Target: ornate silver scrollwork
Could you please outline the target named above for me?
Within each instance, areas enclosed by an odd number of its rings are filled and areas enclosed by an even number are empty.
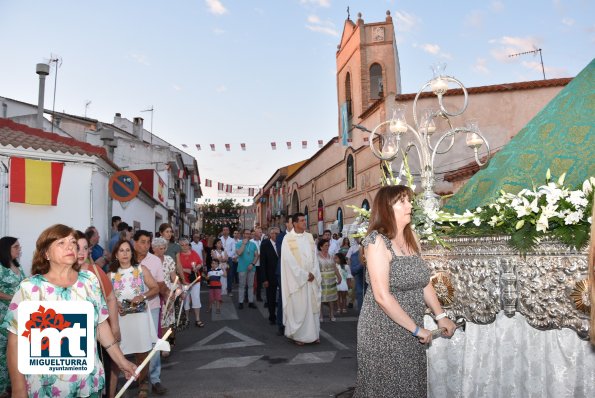
[[[440,275],[441,280],[448,280],[454,290],[452,303],[445,309],[452,318],[463,317],[472,323],[485,324],[493,322],[500,311],[511,317],[517,312],[523,315],[531,326],[543,330],[570,328],[576,331],[580,338],[587,339],[589,332],[589,313],[584,310],[589,304],[585,281],[588,270],[586,251],[577,251],[553,240],[543,240],[534,251],[522,257],[507,244],[509,237],[495,237],[467,238],[450,238],[445,241],[451,246],[450,250],[437,246],[424,245],[424,257],[430,263],[435,275]]]

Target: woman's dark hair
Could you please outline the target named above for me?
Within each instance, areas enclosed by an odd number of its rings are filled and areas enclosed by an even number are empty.
[[[133,266],[137,265],[137,259],[135,251],[132,246],[130,242],[126,240],[119,240],[115,245],[112,251],[111,257],[111,261],[109,265],[109,272],[117,272],[120,265],[119,261],[116,256],[119,249],[123,244],[128,244],[131,250],[131,263]]]
[[[74,235],[74,236],[77,241],[81,239],[85,239],[86,240],[88,245],[90,246],[90,242],[88,236],[87,238],[86,234],[79,230],[75,230]]]
[[[47,257],[48,250],[51,244],[56,241],[70,236],[75,237],[75,230],[63,224],[56,224],[47,228],[41,233],[36,242],[36,247],[32,261],[31,275],[46,274],[50,268],[50,263]],[[81,269],[75,255],[72,267],[77,272]]]
[[[397,227],[392,206],[400,200],[412,200],[414,195],[412,190],[408,186],[398,185],[396,186],[385,186],[381,188],[375,196],[369,221],[368,234],[375,230],[391,239],[395,238],[397,231]],[[404,235],[406,246],[410,249],[419,254],[420,250],[409,222],[404,228]]]
[[[12,259],[11,250],[12,246],[18,241],[18,239],[10,236],[5,236],[0,239],[0,264],[6,268],[10,268],[12,263],[19,267],[21,267],[17,259]]]
[[[347,264],[346,256],[342,253],[336,253],[335,255],[339,260],[339,264],[343,270],[345,269],[345,265]]]
[[[215,249],[216,249],[216,246],[218,242],[222,242],[220,238],[216,238],[213,242],[212,248]],[[223,246],[222,249],[224,249]]]
[[[342,239],[342,240],[341,246],[348,245],[346,246],[350,246],[350,243],[349,238],[346,237]]]
[[[168,223],[161,223],[159,227],[159,232],[162,237],[163,235],[163,233],[166,229],[171,228],[173,233],[173,229],[172,225]],[[172,232],[172,235],[169,242],[172,243],[174,243],[175,242],[174,235]]]
[[[326,243],[329,243],[330,245],[329,240],[323,239],[319,239],[318,244],[317,242],[317,247],[318,251],[321,251],[322,246]]]

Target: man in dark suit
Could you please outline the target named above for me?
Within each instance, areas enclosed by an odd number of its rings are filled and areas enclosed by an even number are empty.
[[[277,253],[279,257],[279,259],[276,270],[276,275],[278,286],[277,315],[277,326],[278,328],[277,335],[284,336],[283,311],[283,307],[281,289],[281,250],[282,242],[286,234],[292,230],[293,226],[291,219],[291,216],[286,220],[285,225],[286,227],[284,231],[281,231],[277,237],[276,242]]]
[[[276,242],[277,237],[279,233],[279,228],[275,227],[269,228],[269,238],[262,241],[260,248],[260,263],[261,273],[263,276],[263,285],[266,289],[269,317],[269,323],[273,326],[276,322],[276,296],[278,284],[276,274],[279,258]]]

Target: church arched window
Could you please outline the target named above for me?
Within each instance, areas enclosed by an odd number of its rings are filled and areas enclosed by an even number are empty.
[[[370,99],[379,99],[383,97],[384,93],[384,87],[382,73],[382,68],[377,62],[371,65],[369,72],[370,74]]]

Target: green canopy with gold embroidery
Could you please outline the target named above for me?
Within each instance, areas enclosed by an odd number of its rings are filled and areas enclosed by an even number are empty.
[[[515,136],[502,150],[495,154],[486,168],[479,171],[450,199],[444,207],[445,211],[461,213],[466,209],[473,209],[488,203],[497,198],[500,190],[512,193],[517,193],[524,188],[531,188],[535,185],[543,185],[548,167],[554,179],[566,171],[565,185],[571,187],[579,185],[587,178],[595,175],[595,58]]]

